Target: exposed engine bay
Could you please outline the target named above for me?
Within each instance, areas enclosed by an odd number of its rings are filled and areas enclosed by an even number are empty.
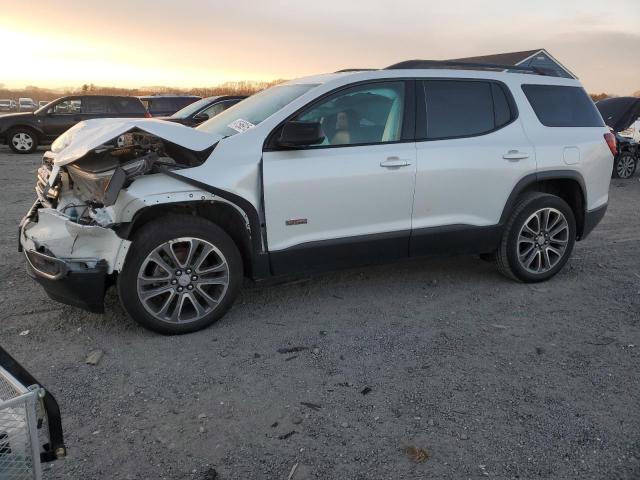
[[[105,227],[112,223],[111,216],[104,210],[115,203],[121,190],[126,188],[140,176],[171,170],[197,166],[204,162],[211,150],[200,152],[195,152],[140,130],[135,130],[120,135],[114,139],[95,148],[73,163],[60,167],[54,166],[53,158],[45,154],[42,167],[38,168],[36,190],[39,200],[44,207],[58,210],[72,221],[82,225],[98,224]]]

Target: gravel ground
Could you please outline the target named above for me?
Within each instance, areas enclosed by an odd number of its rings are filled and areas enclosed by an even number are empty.
[[[46,466],[45,479],[286,479],[297,463],[292,479],[522,478],[629,479],[640,478],[640,180],[612,181],[609,212],[589,240],[578,244],[565,270],[546,284],[524,285],[505,280],[487,263],[473,257],[425,259],[393,265],[350,270],[274,286],[245,289],[229,314],[212,328],[190,335],[169,338],[145,331],[127,318],[113,294],[108,297],[106,315],[94,315],[50,301],[24,271],[24,259],[16,251],[18,221],[32,203],[35,171],[41,155],[17,156],[2,147],[0,154],[1,246],[0,333],[3,345],[56,395],[62,410],[69,458]],[[106,352],[98,366],[85,365],[85,357],[96,348]],[[426,450],[427,459],[419,464],[406,453],[409,446]],[[277,353],[279,349],[301,346],[309,348],[295,353]]]

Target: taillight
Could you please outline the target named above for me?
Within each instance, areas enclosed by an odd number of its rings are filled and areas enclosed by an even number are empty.
[[[610,132],[604,134],[604,137],[605,141],[609,147],[612,154],[615,156],[617,155],[617,146],[616,139],[614,134]]]
[[[152,116],[147,110],[144,115],[145,118],[152,118]]]

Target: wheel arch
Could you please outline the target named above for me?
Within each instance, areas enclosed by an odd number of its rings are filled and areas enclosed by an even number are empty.
[[[576,234],[579,241],[583,236],[585,224],[585,215],[587,202],[585,180],[579,172],[572,170],[555,170],[534,173],[522,178],[513,189],[507,200],[500,219],[500,224],[504,225],[523,194],[536,191],[553,194],[565,200],[572,210],[576,220]]]
[[[252,236],[248,222],[238,209],[229,203],[218,201],[183,201],[178,202],[153,205],[140,209],[134,216],[131,221],[117,227],[116,232],[121,238],[131,240],[139,230],[147,224],[165,217],[175,215],[197,216],[209,220],[224,230],[233,240],[237,245],[243,259],[245,275],[249,277],[254,277],[254,258],[252,245]]]
[[[36,134],[36,138],[39,143],[44,134],[43,130],[42,130],[36,126],[28,124],[19,124],[8,127],[4,133],[4,142],[8,145],[10,140],[9,136],[12,131],[18,129],[27,129],[32,131]]]

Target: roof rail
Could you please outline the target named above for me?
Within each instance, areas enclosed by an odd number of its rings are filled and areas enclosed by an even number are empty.
[[[442,68],[448,68],[474,70],[509,70],[542,75],[551,75],[553,73],[536,67],[512,65],[506,65],[486,63],[476,63],[459,61],[421,60],[409,60],[394,64],[384,69],[419,69]]]
[[[368,71],[372,71],[377,70],[379,69],[369,68],[349,68],[347,69],[343,69],[333,72],[336,73],[347,73],[351,72]]]

